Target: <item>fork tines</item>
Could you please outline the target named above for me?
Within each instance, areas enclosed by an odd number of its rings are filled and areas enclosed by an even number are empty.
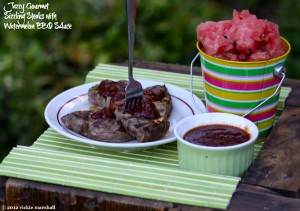
[[[143,91],[141,84],[137,81],[133,80],[135,81],[130,81],[127,87],[125,92],[126,100],[125,104],[124,111],[127,111],[132,109],[137,106],[141,104],[142,101]]]

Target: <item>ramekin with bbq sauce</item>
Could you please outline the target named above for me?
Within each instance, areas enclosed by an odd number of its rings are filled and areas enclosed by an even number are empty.
[[[175,134],[177,139],[179,164],[181,169],[199,172],[242,177],[252,163],[254,146],[258,135],[258,128],[254,123],[247,119],[233,114],[223,113],[204,113],[188,117],[178,122],[175,128]]]

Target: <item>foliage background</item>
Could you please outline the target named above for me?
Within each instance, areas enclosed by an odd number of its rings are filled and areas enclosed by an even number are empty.
[[[56,12],[59,22],[72,23],[72,30],[12,30],[4,29],[4,6],[13,0],[0,0],[0,38],[1,44],[0,53],[0,160],[16,145],[30,145],[48,126],[44,119],[44,110],[47,104],[54,96],[71,87],[79,85],[84,82],[85,75],[99,63],[123,63],[127,58],[127,38],[125,0],[68,0],[64,1],[52,0],[16,0],[12,2],[25,4],[29,2],[36,4],[49,3],[49,12]],[[208,20],[216,21],[231,18],[233,9],[241,10],[246,9],[260,18],[267,19],[278,24],[282,35],[292,44],[292,51],[287,62],[287,77],[300,79],[300,40],[298,36],[300,25],[300,5],[297,0],[271,0],[267,1],[251,0],[219,0],[162,0],[158,1],[148,0],[137,0],[136,40],[134,58],[138,60],[153,61],[189,65],[191,61],[197,52],[195,47],[196,37],[195,27],[201,22]]]

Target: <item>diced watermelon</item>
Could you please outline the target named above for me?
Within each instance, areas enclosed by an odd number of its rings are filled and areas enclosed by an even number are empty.
[[[248,60],[251,61],[260,61],[267,60],[271,58],[269,54],[268,55],[267,51],[257,51],[253,53],[249,56]]]
[[[229,45],[231,45],[230,44],[229,40],[224,37],[223,34],[225,32],[231,27],[231,21],[227,20],[218,22],[208,21],[207,21],[198,25],[197,28],[197,38],[202,44],[206,52],[211,55],[214,55],[218,53],[220,48],[223,48]]]
[[[236,61],[254,61],[265,60],[280,56],[280,55],[284,54],[284,50],[281,45],[280,39],[280,35],[278,27],[276,24],[262,19],[258,19],[255,15],[251,14],[247,9],[240,12],[233,10],[233,15],[232,20],[226,20],[217,22],[211,21],[207,21],[198,25],[196,29],[197,34],[197,38],[203,47],[203,50],[208,54],[223,59],[227,59]]]

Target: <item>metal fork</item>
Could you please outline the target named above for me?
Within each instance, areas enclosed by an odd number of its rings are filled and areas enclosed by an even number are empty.
[[[130,110],[131,109],[140,104],[142,100],[143,90],[141,83],[137,81],[133,78],[133,58],[134,40],[135,27],[136,5],[136,0],[127,0],[126,5],[127,18],[128,36],[128,52],[129,56],[128,63],[128,73],[129,83],[126,87],[125,92],[126,99],[124,111]]]

